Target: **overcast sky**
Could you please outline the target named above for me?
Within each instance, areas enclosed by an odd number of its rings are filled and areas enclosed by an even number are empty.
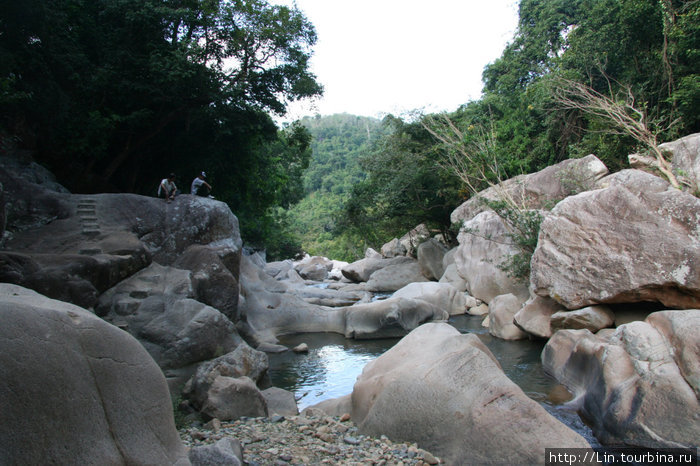
[[[316,28],[318,39],[312,61],[312,69],[325,89],[324,96],[312,105],[294,106],[287,118],[293,120],[306,115],[344,113],[376,117],[388,113],[399,114],[416,109],[431,111],[452,111],[462,104],[481,97],[481,76],[484,66],[499,57],[507,42],[512,40],[517,24],[517,0],[296,0],[297,5]],[[273,0],[274,3],[291,5],[293,0]]]

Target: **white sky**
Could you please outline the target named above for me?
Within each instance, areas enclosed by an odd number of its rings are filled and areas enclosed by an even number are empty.
[[[517,24],[517,0],[296,0],[297,5],[316,28],[318,38],[311,64],[312,70],[325,89],[324,96],[316,102],[293,106],[285,119],[294,120],[306,115],[344,113],[378,117],[389,112],[398,115],[417,109],[434,112],[455,110],[459,105],[480,98],[482,85],[481,76],[484,66],[498,58],[507,43],[512,40]],[[274,3],[291,5],[294,0],[273,0]]]

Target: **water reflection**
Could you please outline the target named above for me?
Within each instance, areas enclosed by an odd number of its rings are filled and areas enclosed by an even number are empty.
[[[296,394],[300,410],[325,400],[351,394],[355,382],[365,365],[392,347],[399,339],[363,340],[347,340],[341,335],[330,333],[314,333],[280,337],[280,343],[291,348],[303,342],[309,346],[308,354],[297,354],[290,352],[270,354],[270,373],[273,385],[292,391]],[[588,427],[584,425],[574,410],[564,403],[570,398],[565,389],[543,371],[540,358],[545,341],[506,341],[492,337],[481,325],[482,318],[473,316],[453,316],[449,322],[462,333],[475,333],[496,357],[507,376],[513,381],[530,397],[541,404],[552,415],[583,436],[594,446],[599,445]]]

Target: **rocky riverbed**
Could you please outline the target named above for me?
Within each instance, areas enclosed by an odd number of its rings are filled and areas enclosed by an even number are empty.
[[[242,448],[243,461],[249,465],[297,465],[320,464],[345,465],[412,465],[421,466],[439,464],[440,460],[433,455],[414,444],[393,442],[386,437],[376,438],[360,435],[347,414],[341,417],[330,417],[317,410],[310,409],[298,416],[275,416],[268,418],[244,418],[230,423],[213,420],[204,425],[192,425],[179,431],[184,444],[189,448],[213,444],[225,438],[233,438],[239,441]]]

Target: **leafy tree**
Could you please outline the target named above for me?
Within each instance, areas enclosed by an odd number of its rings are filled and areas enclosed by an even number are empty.
[[[375,248],[394,237],[401,236],[420,223],[426,223],[429,227],[442,232],[448,239],[451,235],[449,216],[460,201],[458,193],[459,183],[455,175],[440,169],[437,162],[439,155],[434,149],[431,136],[418,121],[408,122],[393,116],[388,116],[383,120],[388,133],[378,141],[375,150],[361,160],[361,165],[367,174],[367,179],[354,187],[350,198],[345,206],[345,216],[341,225],[341,230],[363,235]]]
[[[364,180],[366,176],[360,165],[360,158],[372,150],[373,145],[382,133],[381,123],[378,119],[344,114],[337,114],[328,116],[306,117],[300,121],[313,137],[311,145],[313,153],[312,161],[304,176],[305,197],[299,204],[292,207],[288,212],[291,229],[299,235],[304,251],[314,255],[320,255],[348,261],[361,257],[367,247],[367,241],[361,235],[339,230],[338,226],[344,207],[354,186]]]
[[[0,12],[0,131],[34,153],[38,161],[49,166],[69,189],[78,192],[122,191],[152,194],[164,173],[175,171],[180,186],[185,185],[202,169],[210,173],[216,196],[228,202],[241,219],[243,232],[258,243],[272,228],[272,208],[301,198],[301,174],[308,161],[308,133],[297,125],[280,132],[267,112],[282,114],[290,101],[318,95],[323,91],[309,70],[309,60],[316,37],[314,28],[298,9],[272,5],[263,0],[29,0],[25,2],[4,2]]]

